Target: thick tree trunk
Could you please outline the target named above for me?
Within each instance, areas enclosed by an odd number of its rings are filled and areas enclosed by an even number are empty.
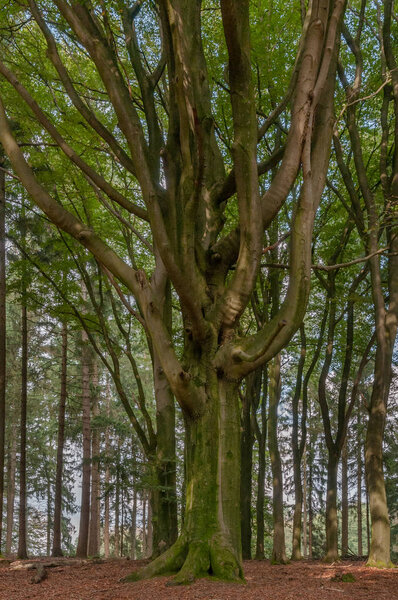
[[[62,323],[62,344],[61,367],[61,387],[58,414],[58,428],[57,451],[56,477],[55,488],[54,511],[54,518],[53,541],[52,556],[63,556],[62,549],[62,542],[61,538],[62,534],[62,491],[63,457],[65,430],[65,413],[67,393],[67,351],[68,347],[67,328],[66,322]]]
[[[337,486],[338,458],[333,453],[329,453],[327,469],[327,487],[326,510],[326,554],[324,558],[325,562],[334,562],[339,559],[338,548],[338,526],[337,503]]]
[[[348,554],[348,459],[347,438],[346,438],[343,446],[342,453],[342,489],[341,512],[341,549],[342,557],[346,557]]]
[[[176,469],[175,428],[175,411],[174,398],[155,351],[153,361],[154,385],[155,389],[156,407],[157,440],[155,462],[156,485],[151,494],[152,522],[152,538],[151,542],[153,559],[158,556],[172,545],[176,541],[178,533],[177,518]]]
[[[92,429],[91,452],[91,493],[90,518],[88,544],[88,552],[89,556],[98,556],[100,551],[100,476],[99,465],[100,443],[100,435],[98,423]],[[94,419],[99,416],[98,383],[98,365],[95,356],[92,362],[93,375],[92,376],[92,415]]]
[[[5,259],[5,172],[0,170],[0,554],[2,549],[3,533],[3,512],[4,490],[5,439],[5,419],[6,397],[6,277],[5,268],[6,264]],[[0,167],[3,166],[4,160],[2,152],[0,155]]]
[[[278,423],[278,409],[280,398],[281,387],[280,372],[280,355],[276,355],[269,366],[269,408],[268,431],[268,443],[273,481],[273,525],[274,529],[273,540],[273,547],[271,560],[272,564],[287,563],[285,545],[284,518],[283,511],[283,485],[282,466],[278,443],[278,435],[277,431]]]
[[[6,515],[7,521],[6,542],[5,551],[6,556],[11,555],[14,518],[15,485],[15,480],[17,459],[16,455],[17,447],[17,427],[15,423],[13,423],[11,429],[11,434],[9,454],[7,469],[7,511]]]
[[[90,363],[87,333],[82,332],[82,402],[83,446],[82,479],[81,509],[80,514],[79,534],[76,555],[79,559],[87,557],[90,505],[90,475],[91,467],[90,463],[91,453],[91,441],[90,418],[91,405],[90,384]]]
[[[19,501],[19,520],[18,549],[17,554],[18,558],[23,559],[27,558],[26,520],[26,505],[27,501],[26,494],[26,436],[27,414],[27,369],[28,353],[27,324],[26,289],[25,278],[23,273],[22,277],[23,285],[23,301],[21,318],[22,334],[22,356],[21,389],[21,405],[20,428],[20,457],[19,478],[20,482]]]
[[[237,580],[242,579],[239,494],[240,480],[240,413],[236,385],[212,375],[205,392],[211,395],[201,414],[194,417],[185,416],[186,432],[186,505],[184,523],[180,536],[172,547],[137,574],[133,574],[128,579],[147,578],[164,572],[177,571],[174,583],[189,583],[199,576],[211,574],[222,579]]]

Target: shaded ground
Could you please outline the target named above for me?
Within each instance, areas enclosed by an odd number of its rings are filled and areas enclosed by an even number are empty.
[[[12,570],[9,564],[0,564],[0,600],[50,600],[54,599],[71,600],[253,600],[337,600],[346,598],[350,600],[398,600],[398,569],[382,570],[367,567],[361,562],[345,562],[334,565],[326,565],[316,561],[308,561],[281,566],[271,566],[269,561],[245,561],[244,568],[247,585],[227,584],[207,579],[202,579],[187,587],[169,587],[165,585],[171,578],[161,577],[151,580],[125,584],[119,583],[119,579],[143,565],[145,561],[129,561],[125,559],[105,561],[96,564],[91,561],[81,564],[72,563],[65,558],[60,566],[46,569],[47,577],[39,585],[30,582],[37,570]],[[356,582],[341,582],[341,576],[348,573],[354,576]]]

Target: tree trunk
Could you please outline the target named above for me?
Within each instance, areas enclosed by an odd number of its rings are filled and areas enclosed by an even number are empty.
[[[280,370],[280,355],[276,355],[269,366],[269,408],[268,431],[268,442],[273,482],[273,525],[274,529],[273,540],[273,547],[271,561],[274,564],[287,563],[285,547],[284,518],[283,511],[283,480],[281,459],[278,444],[278,409],[280,398],[281,387]]]
[[[100,478],[99,465],[100,443],[100,434],[97,422],[92,429],[91,452],[91,494],[90,517],[88,545],[88,552],[89,556],[99,556],[100,548]],[[98,383],[98,366],[96,357],[93,357],[92,366],[93,371],[92,380],[92,415],[94,419],[98,417],[99,413],[99,401],[98,396],[99,392]]]
[[[81,506],[78,543],[77,545],[76,556],[80,558],[87,558],[90,506],[90,475],[91,467],[90,463],[91,451],[90,409],[91,411],[90,400],[90,354],[87,335],[84,330],[82,333],[82,399],[83,449],[82,472],[82,483]]]
[[[334,562],[339,559],[338,550],[338,527],[337,504],[337,484],[338,462],[338,458],[329,452],[327,471],[327,487],[326,510],[326,554],[324,560],[327,562]]]
[[[186,434],[186,508],[183,528],[177,542],[169,549],[141,571],[128,577],[129,580],[148,577],[165,572],[176,571],[175,583],[189,583],[196,578],[210,573],[222,579],[241,580],[242,576],[241,556],[239,491],[240,481],[240,413],[236,385],[226,381],[212,373],[204,393],[212,393],[201,414],[193,417],[185,416]]]
[[[307,523],[308,519],[307,500],[307,473],[306,448],[305,446],[303,456],[304,459],[303,464],[303,554],[304,558],[308,556],[307,539]]]
[[[242,399],[242,424],[241,447],[241,472],[240,493],[241,515],[241,525],[242,555],[243,559],[251,559],[251,503],[252,481],[252,455],[254,438],[252,429],[251,418],[252,395],[256,392],[255,385],[255,373],[246,378],[246,392]]]
[[[267,406],[266,408],[268,385],[268,371],[266,366],[262,370],[262,383],[260,411],[261,417],[261,430],[258,424],[256,416],[254,413],[253,418],[256,436],[258,444],[258,464],[257,487],[256,512],[257,535],[256,536],[256,559],[260,560],[264,559],[264,511],[265,489],[265,460],[267,428]]]
[[[120,554],[120,468],[119,464],[120,458],[120,437],[119,439],[119,444],[118,461],[116,475],[115,498],[115,515],[114,538],[114,555],[119,558]],[[145,513],[143,519],[143,527],[145,531]]]
[[[357,420],[357,537],[358,551],[357,549],[358,556],[363,556],[362,528],[363,527],[362,520],[362,447],[360,431],[360,408],[358,405]]]
[[[147,533],[146,538],[147,542],[146,547],[146,558],[151,558],[153,551],[152,541],[153,537],[152,512],[152,507],[150,494],[148,498],[147,513]]]
[[[341,533],[341,547],[342,557],[346,557],[348,554],[348,485],[348,463],[347,436],[343,445],[342,454],[342,499],[341,503],[342,509],[341,520],[342,518]]]
[[[28,350],[27,346],[28,342],[27,337],[27,311],[25,303],[26,301],[26,285],[24,273],[22,277],[23,284],[22,299],[23,303],[22,308],[21,320],[22,330],[22,358],[21,389],[21,405],[20,428],[20,463],[19,476],[20,482],[19,505],[19,521],[18,548],[17,555],[19,559],[27,559],[26,519],[26,506],[27,502],[26,493],[26,432],[27,410],[27,372]]]
[[[57,451],[56,477],[55,488],[54,511],[54,519],[53,542],[52,555],[56,557],[62,556],[62,505],[63,457],[65,434],[65,415],[67,392],[67,351],[68,349],[67,326],[66,322],[62,322],[62,344],[61,367],[61,387],[58,414],[58,428]]]
[[[51,543],[51,509],[52,501],[51,486],[51,482],[47,472],[47,516],[46,539],[46,555],[50,557]]]
[[[11,554],[12,546],[12,539],[14,520],[15,481],[16,469],[17,459],[16,461],[17,441],[17,427],[15,423],[13,423],[11,429],[11,434],[9,458],[7,468],[8,477],[7,478],[7,524],[5,555],[8,556]]]
[[[104,552],[105,558],[109,558],[110,554],[110,504],[109,499],[110,477],[109,461],[110,459],[110,438],[109,425],[108,422],[105,431],[105,478],[104,482],[105,486],[104,497]],[[108,379],[106,391],[106,415],[109,422],[110,417],[110,384]]]
[[[136,528],[137,518],[137,492],[135,488],[133,491],[133,498],[131,516],[131,547],[130,558],[134,561],[136,558],[136,534],[137,526]]]
[[[171,546],[176,541],[178,533],[177,516],[176,471],[175,426],[175,411],[174,398],[156,353],[154,351],[153,364],[154,382],[156,406],[157,442],[156,448],[155,465],[156,485],[151,494],[152,524],[152,533],[151,545],[153,550],[151,555],[155,558]]]
[[[309,461],[308,486],[308,558],[312,560],[313,554],[313,501],[312,497],[313,489],[313,456],[312,452],[313,444],[313,437],[311,434],[309,441],[308,453]]]
[[[372,566],[387,566],[391,564],[390,557],[390,527],[383,469],[383,458],[382,449],[386,412],[384,393],[384,383],[379,381],[384,374],[375,367],[375,376],[366,439],[366,448],[365,457],[367,484],[369,497],[369,505],[371,517],[371,541],[368,564]],[[376,365],[378,359],[376,354]]]
[[[306,403],[303,407],[301,428],[302,438],[299,443],[299,403],[302,386],[302,378],[306,353],[306,339],[303,324],[300,329],[301,341],[301,349],[297,372],[296,383],[292,405],[293,414],[292,437],[293,459],[293,469],[295,498],[293,522],[292,543],[292,560],[298,560],[302,559],[301,546],[302,518],[303,492],[301,473],[301,462],[305,446],[306,424]]]
[[[3,514],[4,492],[4,475],[5,453],[5,419],[6,397],[6,274],[5,269],[6,265],[5,256],[5,172],[0,170],[0,553],[1,553],[3,537]],[[1,152],[0,159],[0,168],[4,163],[4,158]]]

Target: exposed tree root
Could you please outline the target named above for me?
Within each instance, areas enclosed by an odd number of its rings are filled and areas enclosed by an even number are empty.
[[[120,581],[127,582],[137,581],[176,572],[175,576],[167,585],[186,585],[192,583],[198,578],[208,576],[213,576],[223,581],[244,582],[242,567],[238,558],[233,551],[224,545],[215,537],[210,542],[197,540],[188,543],[183,534],[173,546],[164,553],[138,572],[134,572]]]

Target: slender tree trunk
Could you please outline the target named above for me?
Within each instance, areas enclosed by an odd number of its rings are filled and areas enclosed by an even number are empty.
[[[327,471],[327,488],[326,511],[326,554],[324,560],[327,562],[333,562],[337,561],[339,557],[338,552],[338,526],[337,503],[337,486],[338,458],[331,452],[329,452]]]
[[[303,456],[303,516],[303,555],[305,559],[308,555],[308,550],[307,543],[308,545],[307,536],[308,517],[307,500],[307,492],[308,494],[307,485],[307,463],[306,448],[305,446]]]
[[[53,547],[52,552],[52,556],[62,556],[62,507],[63,457],[65,434],[65,415],[67,392],[67,361],[68,339],[67,325],[65,321],[62,324],[62,339],[61,370],[61,387],[58,414],[58,428],[57,451],[56,477],[55,486],[54,513]]]
[[[88,345],[88,337],[84,330],[82,333],[82,408],[83,440],[82,482],[81,509],[80,516],[79,533],[76,556],[82,558],[87,557],[90,508],[90,475],[91,467],[90,463],[91,453],[91,439],[90,416],[91,407],[90,404],[90,353]]]
[[[342,497],[341,508],[342,506],[341,515],[342,522],[341,527],[341,547],[342,557],[346,557],[348,554],[348,454],[347,443],[348,441],[346,436],[342,451]]]
[[[366,521],[367,541],[367,553],[369,557],[370,551],[370,545],[371,541],[370,534],[370,513],[369,500],[369,496],[367,492],[366,495]]]
[[[132,560],[136,560],[136,542],[137,520],[137,492],[134,487],[133,494],[132,504],[131,519],[131,548],[130,557]]]
[[[256,514],[257,529],[256,542],[256,554],[255,556],[257,560],[261,560],[265,558],[264,551],[264,512],[265,490],[265,470],[266,465],[265,461],[266,441],[266,420],[263,427],[265,428],[261,431],[258,442],[259,448],[258,468],[257,485]]]
[[[141,500],[142,504],[142,549],[143,557],[145,558],[147,554],[147,540],[146,519],[146,507],[147,509],[146,494],[144,493],[143,492]]]
[[[0,554],[2,549],[3,535],[3,514],[4,492],[4,475],[5,453],[5,420],[6,398],[6,280],[5,241],[5,172],[0,170]],[[0,155],[0,168],[4,163],[4,158],[2,152]]]
[[[152,540],[153,536],[152,515],[152,505],[150,499],[150,497],[148,497],[147,522],[147,533],[146,540],[147,538],[146,553],[146,558],[151,558],[152,554]]]
[[[313,554],[313,500],[312,496],[313,492],[313,457],[312,453],[313,443],[312,434],[310,437],[308,450],[309,462],[308,492],[308,558],[312,560]]]
[[[358,550],[358,556],[363,556],[362,529],[363,525],[362,520],[362,447],[360,431],[360,408],[358,405],[357,418],[357,528]]]
[[[299,443],[299,403],[302,385],[302,378],[306,353],[306,340],[305,336],[304,325],[300,327],[301,341],[301,351],[298,365],[295,390],[292,404],[293,414],[292,439],[293,457],[293,472],[294,480],[295,500],[293,520],[292,545],[292,560],[298,560],[302,559],[301,546],[302,520],[303,490],[301,472],[301,463],[305,445],[306,424],[302,422],[302,438]],[[302,417],[302,421],[306,420],[306,410],[303,410]]]
[[[257,490],[256,509],[256,521],[257,525],[256,546],[256,559],[260,560],[264,559],[264,512],[265,490],[265,466],[266,468],[265,458],[267,434],[267,407],[266,407],[268,387],[268,371],[266,366],[262,371],[262,383],[260,411],[261,417],[261,430],[258,425],[255,413],[253,418],[258,445],[259,450],[258,461]]]
[[[385,352],[378,342],[375,363],[375,375],[370,405],[368,425],[365,446],[365,457],[367,485],[371,518],[371,541],[368,564],[372,566],[387,566],[391,564],[390,557],[390,527],[383,468],[383,443],[386,413],[386,391],[389,387],[386,383],[386,377],[389,377],[390,365],[385,364],[386,359]]]
[[[18,546],[18,558],[23,559],[27,558],[26,520],[26,506],[27,502],[26,493],[26,437],[27,415],[27,368],[28,354],[27,309],[25,304],[26,300],[26,286],[24,273],[22,277],[23,282],[22,299],[23,303],[22,308],[21,320],[22,330],[22,363],[21,386],[21,405],[20,428],[20,461],[19,476],[20,482],[19,505],[19,523]]]
[[[91,495],[90,518],[88,546],[88,552],[89,556],[98,556],[100,551],[100,476],[99,465],[100,443],[100,434],[97,422],[92,428],[91,453]],[[99,392],[98,383],[98,364],[95,356],[92,362],[92,413],[93,419],[98,418],[99,412],[99,401],[98,396]]]
[[[252,395],[256,392],[255,385],[255,372],[246,378],[246,392],[242,399],[242,424],[241,447],[241,477],[240,488],[241,522],[242,554],[243,559],[251,559],[251,510],[252,476],[252,455],[254,438],[252,429],[251,416],[251,408],[253,400]]]
[[[110,554],[110,504],[109,500],[110,486],[110,471],[109,467],[110,453],[110,437],[109,424],[107,424],[105,431],[105,478],[104,483],[105,487],[104,498],[104,552],[105,558],[109,558]],[[110,417],[110,384],[108,379],[106,391],[106,415],[109,422]]]
[[[114,542],[115,550],[115,556],[118,557],[120,556],[120,469],[119,464],[120,458],[120,454],[118,451],[118,462],[116,476],[115,499],[115,521],[114,534],[115,544]],[[120,438],[119,440],[119,449],[120,447]]]
[[[153,557],[158,556],[168,548],[176,541],[178,533],[177,516],[176,471],[175,426],[175,402],[167,380],[162,369],[156,352],[154,352],[153,363],[154,382],[156,405],[157,440],[155,462],[156,485],[151,494],[151,506],[153,517],[153,535],[150,543],[153,549]]]
[[[268,443],[273,481],[273,525],[274,529],[271,562],[275,564],[287,562],[285,547],[284,518],[283,511],[283,484],[281,459],[278,444],[278,409],[280,398],[281,387],[280,370],[280,355],[276,355],[269,366],[269,408],[268,431]]]
[[[47,473],[47,515],[46,548],[46,555],[50,557],[51,545],[51,527],[52,523],[51,514],[52,503],[51,484],[50,478]]]
[[[8,476],[7,479],[7,523],[6,542],[5,553],[7,557],[11,554],[14,519],[15,482],[17,459],[16,453],[17,449],[17,426],[14,422],[11,427],[10,448],[7,469]]]
[[[120,554],[122,558],[124,554],[124,488],[122,484],[121,491],[121,517],[120,538]]]

